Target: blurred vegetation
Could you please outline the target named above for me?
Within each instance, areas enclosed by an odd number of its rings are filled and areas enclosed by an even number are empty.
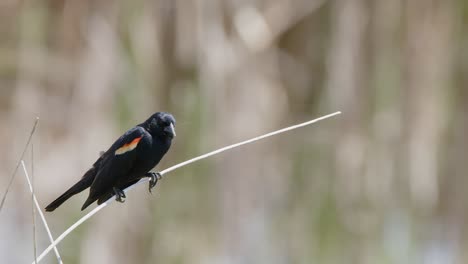
[[[159,170],[204,152],[285,126],[339,110],[345,112],[340,117],[220,155],[173,172],[157,188],[157,194],[148,195],[144,185],[131,192],[125,204],[113,204],[69,236],[59,247],[65,263],[442,263],[468,263],[467,197],[466,158],[468,126],[468,2],[464,0],[333,0],[166,1],[162,0],[112,1],[30,1],[2,0],[0,4],[0,158],[0,186],[6,186],[36,116],[40,116],[40,128],[34,139],[36,192],[41,204],[45,205],[78,179],[92,163],[122,132],[147,118],[152,112],[164,110],[173,113],[177,120],[177,137],[171,150],[159,166]],[[19,172],[0,217],[0,238],[0,257],[2,263],[29,263],[33,258],[30,197],[23,176]],[[57,211],[46,215],[56,236],[83,215],[78,209],[86,197],[86,192],[72,199]],[[45,233],[39,225],[38,252],[48,245]],[[51,253],[44,263],[56,263]]]

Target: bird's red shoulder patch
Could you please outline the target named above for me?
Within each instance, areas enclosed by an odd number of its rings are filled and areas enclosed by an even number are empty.
[[[125,144],[121,147],[119,148],[115,151],[115,155],[120,155],[125,153],[131,151],[136,148],[139,142],[142,138],[143,137],[137,137],[130,142]]]

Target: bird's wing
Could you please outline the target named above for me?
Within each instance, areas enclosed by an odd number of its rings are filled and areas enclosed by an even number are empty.
[[[137,146],[144,144],[148,144],[148,137],[152,137],[143,128],[138,126],[128,131],[117,140],[101,158],[99,169],[90,189],[90,198],[97,198],[111,189],[117,181],[123,177],[128,177],[134,165],[137,155]]]

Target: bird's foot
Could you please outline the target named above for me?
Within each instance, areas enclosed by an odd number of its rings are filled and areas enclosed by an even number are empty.
[[[149,172],[145,175],[148,177],[150,177],[149,186],[149,192],[151,193],[153,188],[155,187],[158,181],[158,180],[162,179],[162,175],[158,172]]]
[[[124,191],[121,190],[115,187],[113,187],[113,190],[116,197],[116,201],[117,201],[121,203],[125,202],[126,195],[125,195]]]

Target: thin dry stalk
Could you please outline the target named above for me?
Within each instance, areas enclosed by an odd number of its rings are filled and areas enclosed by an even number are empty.
[[[26,177],[30,190],[32,194],[34,203],[38,211],[43,223],[49,238],[49,239],[53,245],[54,244],[54,240],[46,220],[44,215],[38,202],[34,193],[34,192],[31,181],[24,162],[25,161],[21,160],[20,163],[23,169],[25,177]],[[63,264],[61,257],[55,245],[54,246],[49,248],[53,248],[57,258],[58,263]],[[39,263],[40,259],[41,258],[37,258],[34,263]]]
[[[36,264],[37,262],[37,248],[36,229],[36,209],[34,205],[34,144],[31,144],[31,197],[32,201],[31,206],[32,211],[33,235],[33,251],[35,262]]]
[[[0,213],[2,209],[8,193],[10,188],[11,188],[12,184],[18,169],[22,161],[33,136],[36,129],[37,125],[39,121],[39,117],[36,117],[36,119],[28,139],[24,149],[13,172],[11,176],[10,180],[3,196],[0,205]]]

